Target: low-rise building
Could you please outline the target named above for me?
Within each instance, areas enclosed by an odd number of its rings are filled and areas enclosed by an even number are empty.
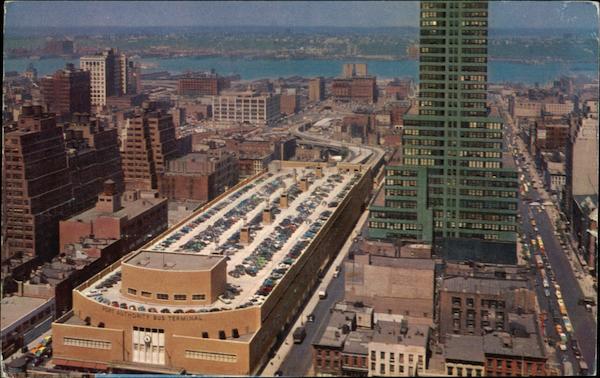
[[[272,153],[267,154],[239,154],[239,175],[240,179],[241,179],[253,176],[265,170],[273,159]]]
[[[429,333],[429,327],[421,325],[408,325],[406,321],[400,322],[379,321],[374,327],[372,339],[368,344],[369,362],[369,376],[409,376],[411,377],[420,375],[425,371],[427,364]]]
[[[342,375],[353,377],[368,376],[368,344],[372,339],[373,333],[373,329],[358,329],[348,333],[342,351]]]
[[[440,309],[439,320],[440,338],[448,334],[467,334],[478,335],[496,330],[508,330],[508,312],[520,309],[528,314],[534,312],[535,294],[530,288],[527,280],[471,277],[463,276],[446,276],[442,282],[439,297]]]
[[[168,216],[167,199],[158,197],[156,193],[143,193],[132,191],[126,192],[122,195],[117,191],[114,182],[107,180],[104,185],[104,192],[99,196],[95,207],[80,213],[59,223],[60,235],[60,251],[64,250],[67,244],[77,243],[86,238],[94,238],[122,240],[123,253],[137,248],[166,229],[168,222]]]
[[[18,296],[13,295],[2,298],[0,303],[2,308],[1,315],[1,332],[2,354],[5,356],[10,355],[18,350],[22,346],[32,341],[42,333],[48,330],[54,317],[54,298],[49,299]]]
[[[445,340],[444,351],[445,372],[447,376],[470,376],[477,377],[485,376],[486,371],[485,366],[486,362],[483,345],[483,339],[481,336],[467,335],[447,335]]]
[[[162,176],[159,182],[159,191],[161,195],[170,199],[179,201],[188,200],[206,203],[236,184],[239,178],[239,167],[237,157],[227,152],[212,154],[209,149],[209,153],[194,152],[169,162],[167,170]]]
[[[369,103],[373,103],[377,101],[378,94],[376,82],[376,78],[372,76],[365,76],[363,77],[358,77],[334,79],[331,86],[331,93],[334,98],[338,100],[364,102]]]
[[[368,306],[373,307],[375,312],[398,314],[411,318],[421,318],[427,322],[432,322],[434,313],[434,260],[427,258],[401,257],[399,248],[389,243],[379,243],[385,245],[368,245],[374,242],[364,242],[358,244],[358,249],[352,254],[353,258],[344,263],[345,281],[345,300],[352,302],[361,302]],[[386,252],[385,244],[390,249]]]
[[[345,311],[337,309],[333,309],[329,321],[325,326],[316,340],[312,345],[313,359],[313,367],[316,375],[323,375],[342,376],[342,354],[345,342],[348,334],[356,329],[356,314],[351,311]]]

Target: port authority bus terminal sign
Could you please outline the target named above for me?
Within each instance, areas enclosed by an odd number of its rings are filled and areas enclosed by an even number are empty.
[[[103,312],[104,312],[119,316],[132,319],[140,319],[162,321],[194,321],[203,320],[205,314],[172,314],[156,313],[146,312],[130,311],[104,306],[102,306]]]

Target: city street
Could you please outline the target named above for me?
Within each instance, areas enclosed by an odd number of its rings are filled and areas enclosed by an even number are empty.
[[[312,343],[322,332],[320,327],[326,327],[330,316],[330,309],[335,303],[343,300],[344,294],[344,279],[343,262],[353,242],[354,237],[360,232],[368,218],[368,211],[365,211],[358,220],[353,231],[326,273],[318,289],[316,289],[302,313],[287,335],[283,343],[276,352],[275,357],[265,366],[261,376],[271,376],[279,370],[283,376],[306,376],[309,372],[312,360]],[[294,330],[301,325],[305,326],[306,336],[302,343],[294,345],[292,335]],[[318,291],[326,287],[327,295],[326,299],[319,299]],[[337,278],[334,277],[335,267],[339,265],[341,269]],[[314,315],[314,322],[308,322],[306,317],[310,314]]]
[[[519,207],[522,230],[527,241],[541,237],[545,246],[546,254],[544,264],[549,263],[550,269],[546,266],[548,278],[553,280],[560,286],[562,294],[574,331],[570,334],[570,338],[576,337],[583,357],[589,367],[594,367],[596,359],[596,321],[593,313],[586,311],[585,307],[577,303],[585,294],[580,286],[582,282],[576,278],[571,260],[576,260],[570,250],[563,250],[554,230],[554,220],[549,217],[546,211],[540,211],[537,206],[533,206],[522,200]],[[556,298],[556,290],[552,284],[548,289],[551,295],[546,298],[539,271],[537,269],[536,290],[542,310],[547,312],[546,333],[556,341],[560,339],[556,331],[552,315],[553,310],[558,312],[558,306]],[[534,171],[533,163],[522,143],[518,146],[530,166],[530,170],[524,169],[525,182],[529,184],[535,179],[539,184],[538,190],[530,189],[526,195],[530,197],[530,201],[541,203],[550,199],[545,193],[539,177]],[[564,352],[559,352],[559,356],[566,356],[577,370],[578,363],[571,349]],[[507,129],[507,140],[513,140],[514,124],[503,111],[505,120],[511,127]],[[535,250],[532,248],[531,259],[532,264]],[[530,224],[531,219],[535,220],[535,228]],[[564,330],[564,322],[559,322]]]

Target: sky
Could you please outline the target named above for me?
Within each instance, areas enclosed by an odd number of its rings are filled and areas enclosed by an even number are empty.
[[[263,1],[208,1],[204,2],[166,1],[15,1],[5,4],[5,30],[15,27],[47,26],[52,27],[79,26],[242,26],[250,25],[265,26],[308,26],[363,27],[418,26],[419,1],[365,1],[361,2],[331,1]],[[490,1],[490,28],[563,28],[578,27],[598,29],[598,9],[592,1]]]

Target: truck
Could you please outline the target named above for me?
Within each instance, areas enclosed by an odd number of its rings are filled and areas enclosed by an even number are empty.
[[[303,342],[303,341],[306,336],[306,332],[305,327],[301,326],[302,327],[297,327],[293,333],[293,339],[295,344],[299,344]]]
[[[341,268],[339,265],[335,267],[335,271],[334,272],[333,277],[336,278],[338,277],[341,269]]]
[[[562,316],[566,316],[568,315],[565,304],[561,301],[560,303],[559,301],[559,310]]]
[[[538,269],[542,270],[544,265],[543,266],[543,262],[541,256],[536,254],[535,257],[536,265]]]

